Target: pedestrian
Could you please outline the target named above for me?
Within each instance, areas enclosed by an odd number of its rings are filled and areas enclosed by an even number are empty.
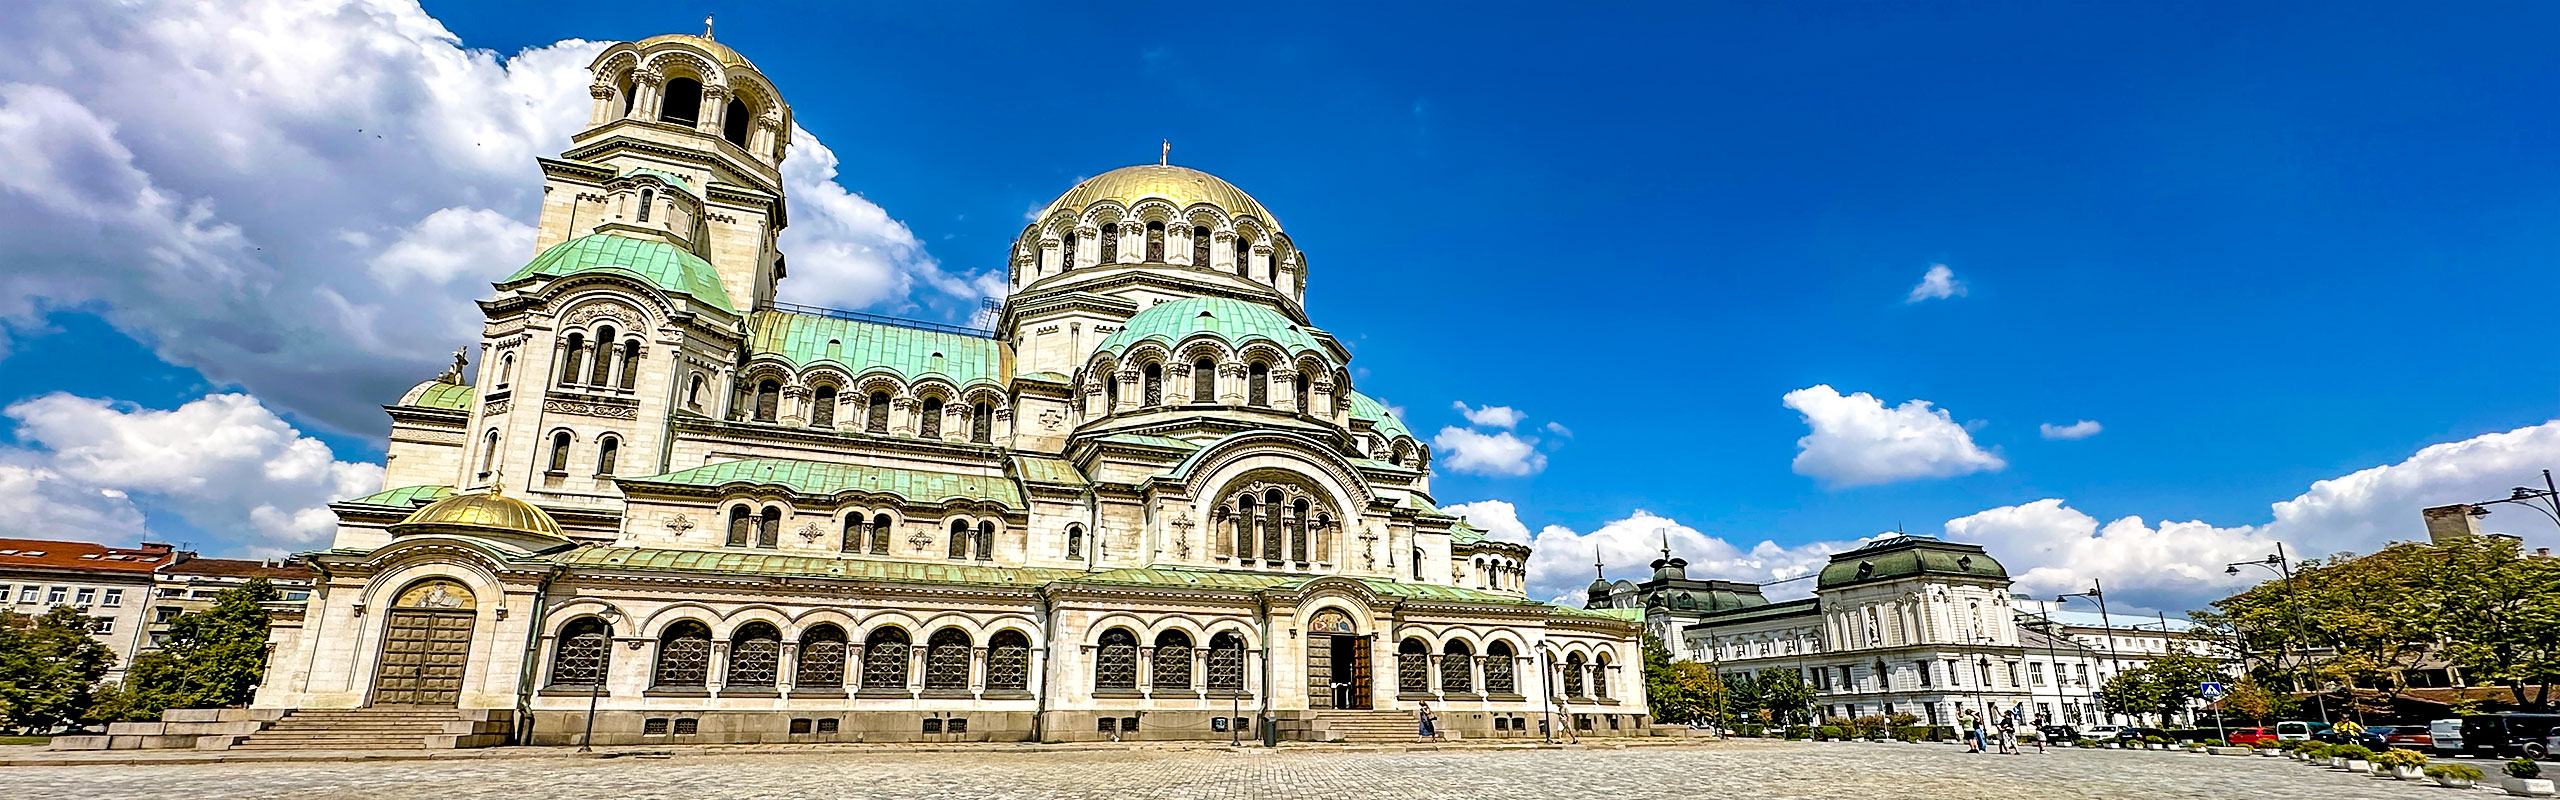
[[[1439,737],[1436,722],[1436,714],[1432,711],[1427,702],[1419,703],[1418,720],[1419,735],[1421,739],[1428,741],[1436,741]]]
[[[1969,709],[1963,712],[1959,723],[1964,726],[1965,735],[1969,746],[1968,753],[1980,753],[1984,751],[1985,745],[1981,720],[1977,712]]]
[[[2019,754],[2017,743],[2016,716],[2014,711],[2003,711],[1998,725],[1999,749],[2000,754]]]
[[[2034,720],[2036,727],[2035,742],[2038,746],[2038,754],[2045,754],[2048,722],[2047,718],[2042,715],[2037,715]]]

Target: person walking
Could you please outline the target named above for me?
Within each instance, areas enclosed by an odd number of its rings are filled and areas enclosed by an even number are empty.
[[[1999,748],[1999,754],[2019,754],[2017,743],[2016,716],[2015,711],[2003,711],[1998,724]]]
[[[1421,739],[1427,741],[1437,741],[1439,737],[1436,714],[1432,711],[1427,702],[1419,703],[1418,720],[1418,732]]]
[[[2047,736],[2045,728],[2049,725],[2048,719],[2042,715],[2034,717],[2035,731],[2035,740],[2039,754],[2046,754],[2046,740]]]
[[[1964,727],[1969,746],[1968,753],[1978,753],[1985,752],[1982,721],[1980,717],[1976,711],[1968,709],[1963,712],[1960,722]]]

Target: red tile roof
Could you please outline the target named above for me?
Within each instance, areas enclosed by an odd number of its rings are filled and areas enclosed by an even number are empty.
[[[117,548],[85,542],[0,538],[0,570],[25,570],[64,573],[101,573],[147,577],[174,556],[174,547],[165,544],[145,543],[139,548]]]
[[[264,578],[273,581],[289,581],[310,582],[316,578],[316,573],[305,565],[293,562],[277,563],[253,560],[208,558],[186,558],[161,569],[162,574],[181,577],[194,576],[249,579]]]

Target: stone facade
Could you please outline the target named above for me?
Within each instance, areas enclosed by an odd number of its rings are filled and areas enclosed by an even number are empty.
[[[384,492],[335,504],[342,527],[306,611],[283,619],[260,708],[345,708],[401,704],[520,710],[522,741],[572,742],[594,708],[595,742],[1225,739],[1238,723],[1322,736],[1327,720],[1414,713],[1426,701],[1464,735],[1535,736],[1522,721],[1552,711],[1594,734],[1645,732],[1636,614],[1557,607],[1525,597],[1528,547],[1494,541],[1433,505],[1429,449],[1384,407],[1354,391],[1349,350],[1305,315],[1306,259],[1261,204],[1215,176],[1159,163],[1110,171],[1071,188],[1024,230],[1011,256],[1012,290],[992,331],[777,305],[786,262],[774,243],[788,213],[778,175],[790,110],[748,61],[707,37],[664,36],[609,47],[595,61],[593,125],[543,166],[547,195],[534,260],[495,284],[476,357],[392,404],[393,458]]]

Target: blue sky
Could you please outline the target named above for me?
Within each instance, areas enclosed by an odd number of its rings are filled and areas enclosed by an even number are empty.
[[[226,22],[433,50],[437,36],[384,34],[438,21],[479,58],[492,102],[538,108],[546,91],[584,102],[572,38],[610,40],[697,29],[702,12],[774,81],[836,164],[831,182],[887,219],[836,214],[795,193],[795,234],[866,255],[794,275],[802,298],[926,318],[962,316],[1026,216],[1081,177],[1157,155],[1226,177],[1272,208],[1310,257],[1310,313],[1354,348],[1361,390],[1395,403],[1425,438],[1448,434],[1435,493],[1488,525],[1539,542],[1542,589],[1583,582],[1595,551],[1627,577],[1666,530],[1692,558],[1738,578],[1785,573],[1852,539],[1896,528],[1985,539],[2039,592],[2100,575],[2174,611],[2227,586],[2193,580],[2279,540],[2316,553],[2417,535],[2417,506],[2495,496],[2553,462],[2555,375],[2532,321],[2558,296],[2560,164],[2549,145],[2559,68],[2542,39],[2560,10],[2538,5],[1704,4],[1581,10],[1525,5],[1250,7],[957,4],[774,5],[389,3],[296,23]],[[275,134],[308,146],[264,155],[150,132],[158,124],[225,113],[213,98],[175,94],[174,111],[114,97],[181,63],[141,10],[0,11],[75,67],[0,66],[0,121],[94,117],[152,184],[239,225],[238,242],[219,259],[344,282],[340,296],[424,280],[450,310],[524,255],[443,243],[504,238],[529,218],[530,155],[557,152],[562,123],[503,120],[456,135],[417,133],[435,104],[382,77],[469,81],[427,68],[473,57],[263,56],[298,89],[271,90]],[[101,285],[64,266],[1,292],[0,404],[65,392],[134,413],[177,408],[210,392],[245,392],[349,464],[379,460],[380,404],[469,339],[468,310],[404,324],[350,366],[256,339],[328,334],[324,323],[172,310],[191,296]],[[45,201],[25,181],[0,183],[2,243],[62,264],[123,263],[112,247],[55,245],[120,229]],[[186,515],[187,493],[127,485],[151,529],[258,551],[277,537],[219,514]],[[510,129],[522,135],[505,157],[453,156],[460,186],[413,187],[352,148],[491,148]],[[1507,467],[1449,470],[1462,438],[1507,432],[1464,419],[1454,402],[1522,411]],[[234,173],[264,157],[336,204],[302,215]],[[31,435],[16,412],[16,463],[37,474],[83,446]],[[32,153],[74,184],[101,170],[76,143]],[[1912,300],[1934,264],[1962,293]],[[2038,427],[2085,421],[2096,435],[2049,440]],[[346,205],[356,237],[313,235]],[[355,111],[310,109],[335,92],[366,95]],[[2507,514],[2491,518],[2547,545],[2552,532]],[[224,126],[254,140],[257,105]],[[67,491],[120,484],[72,474]],[[377,146],[339,129],[390,131]],[[277,301],[277,316],[328,312]],[[1837,441],[1801,442],[1829,420]]]

